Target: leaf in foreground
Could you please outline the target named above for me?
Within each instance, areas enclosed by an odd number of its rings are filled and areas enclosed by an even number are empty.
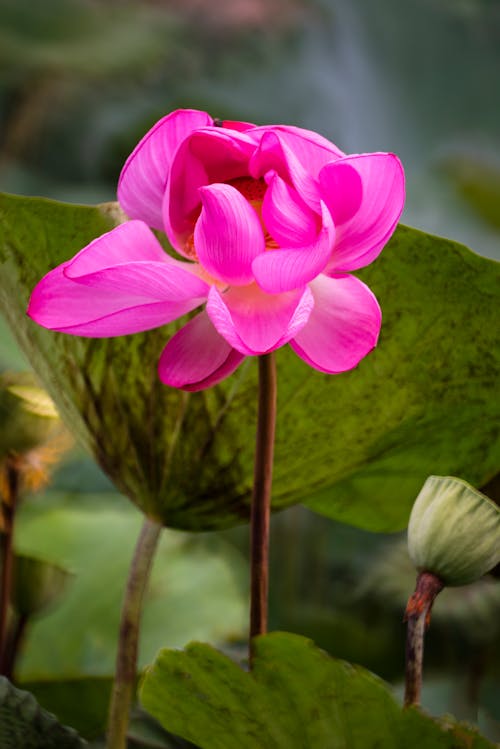
[[[0,676],[0,748],[5,749],[48,749],[83,749],[85,742],[79,738],[74,730],[59,724],[55,716],[42,709],[30,693],[17,689],[4,677]]]
[[[366,670],[332,658],[302,637],[285,633],[274,633],[257,639],[254,669],[249,674],[226,656],[207,645],[194,643],[184,651],[162,650],[145,677],[140,693],[142,704],[168,730],[206,749],[301,749],[305,747],[327,749],[422,749],[493,749],[493,745],[469,727],[449,721],[444,725],[415,709],[405,710],[398,705],[386,684]]]

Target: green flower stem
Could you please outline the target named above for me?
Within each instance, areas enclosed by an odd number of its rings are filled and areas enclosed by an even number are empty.
[[[443,588],[443,583],[437,576],[429,572],[422,572],[418,575],[415,591],[409,600],[404,617],[407,623],[406,661],[405,678],[405,693],[404,702],[405,706],[420,705],[423,673],[424,639],[426,630],[430,622],[430,617],[433,604],[436,597]]]
[[[19,473],[15,458],[9,456],[4,465],[5,479],[5,496],[0,498],[3,524],[3,531],[1,561],[0,618],[0,674],[7,675],[9,656],[9,633],[8,628],[9,610],[11,598],[13,563],[13,537],[15,513],[19,494]]]
[[[276,416],[277,387],[275,357],[273,352],[259,356],[259,390],[258,413],[251,519],[251,591],[250,614],[250,665],[252,662],[253,652],[252,638],[267,632],[269,569],[269,536],[272,478]]]
[[[143,600],[162,526],[153,520],[146,518],[141,529],[131,564],[122,608],[115,676],[108,719],[107,749],[127,749],[127,733],[131,707],[133,703],[137,673],[137,662],[139,631]]]

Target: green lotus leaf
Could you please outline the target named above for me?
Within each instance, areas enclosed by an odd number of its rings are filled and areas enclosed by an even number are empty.
[[[140,693],[142,704],[168,730],[206,749],[302,749],[306,747],[326,749],[378,749],[493,749],[493,745],[470,728],[449,721],[444,725],[417,710],[401,708],[385,683],[364,669],[330,657],[304,638],[286,633],[274,633],[257,639],[253,671],[249,674],[226,656],[207,645],[193,643],[184,651],[162,650],[145,676]]]
[[[497,472],[500,459],[500,404],[497,394],[500,354],[498,326],[492,325],[499,307],[499,264],[475,255],[460,245],[401,226],[379,259],[359,275],[375,292],[383,308],[384,320],[379,347],[352,372],[332,377],[312,370],[288,348],[278,351],[279,395],[273,497],[274,510],[305,500],[314,511],[372,530],[391,531],[405,527],[413,500],[429,473],[457,474],[478,487]],[[188,395],[161,385],[155,366],[165,343],[181,322],[154,331],[115,339],[88,340],[43,330],[24,316],[31,289],[44,274],[122,219],[113,205],[86,207],[5,195],[0,200],[0,305],[21,345],[63,416],[118,487],[149,515],[171,527],[197,530],[227,527],[247,520],[252,481],[256,406],[256,362],[250,357],[230,379],[207,391]]]

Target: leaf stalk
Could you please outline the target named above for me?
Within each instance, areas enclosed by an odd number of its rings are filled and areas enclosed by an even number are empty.
[[[415,591],[409,599],[405,614],[405,621],[407,621],[406,660],[405,677],[405,690],[404,703],[405,707],[413,705],[420,705],[423,676],[423,664],[425,632],[430,623],[431,610],[435,599],[444,586],[442,581],[432,573],[424,571],[418,574]]]
[[[163,526],[146,517],[143,524],[135,549],[129,572],[122,608],[115,676],[111,698],[108,720],[106,749],[127,749],[127,734],[131,708],[133,704],[137,674],[137,661],[140,623],[144,597],[161,531]]]
[[[12,592],[13,564],[14,560],[13,543],[14,523],[19,494],[20,477],[16,457],[11,455],[6,460],[3,468],[5,480],[1,482],[4,489],[4,496],[0,498],[3,536],[1,550],[0,628],[0,675],[10,675],[9,630],[9,614]]]
[[[250,627],[250,666],[254,656],[253,637],[267,633],[269,573],[269,537],[272,481],[276,419],[277,387],[277,377],[274,351],[260,356],[258,361],[259,367],[259,386],[257,426],[251,518],[251,576]]]

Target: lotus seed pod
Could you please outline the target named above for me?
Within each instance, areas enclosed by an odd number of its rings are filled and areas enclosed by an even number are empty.
[[[429,476],[413,505],[408,528],[408,548],[411,559],[419,571],[428,571],[439,577],[446,586],[456,586],[468,584],[478,579],[495,567],[500,560],[500,509],[494,502],[463,480],[452,477]]]

